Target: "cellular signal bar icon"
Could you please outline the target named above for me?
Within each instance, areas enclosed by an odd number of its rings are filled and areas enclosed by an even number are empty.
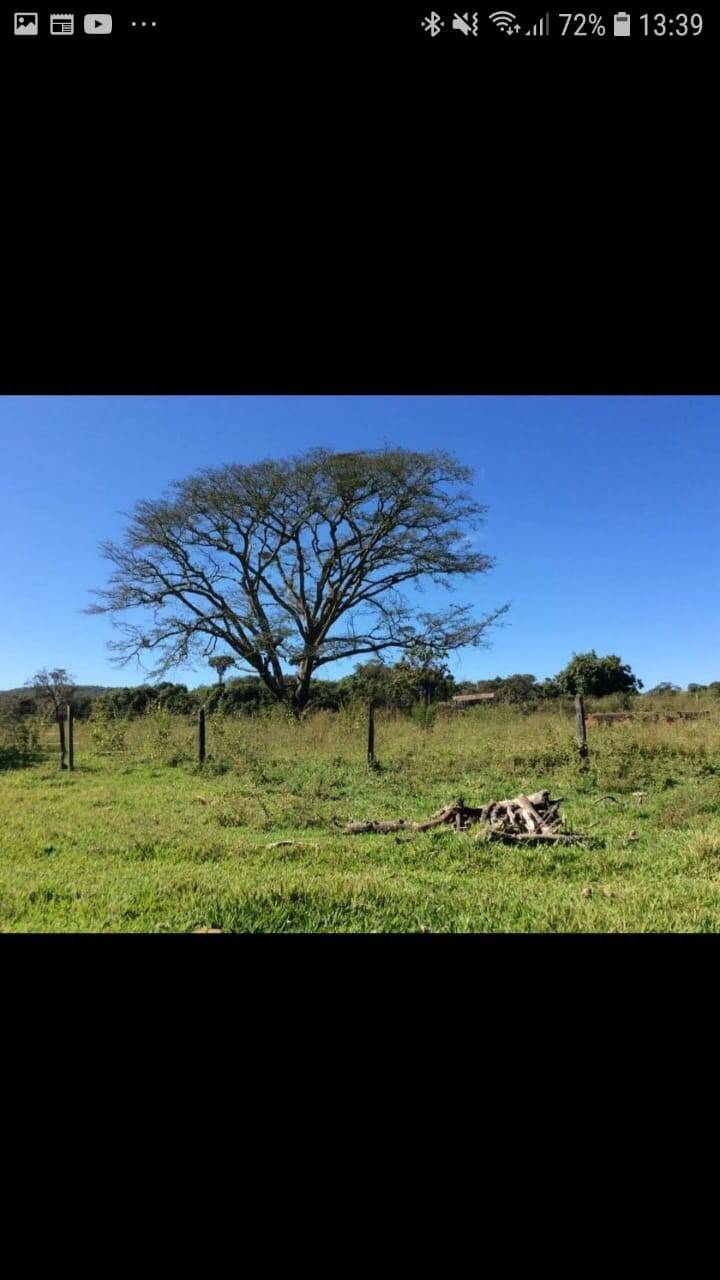
[[[550,34],[550,14],[548,13],[524,33],[527,36],[546,36]]]

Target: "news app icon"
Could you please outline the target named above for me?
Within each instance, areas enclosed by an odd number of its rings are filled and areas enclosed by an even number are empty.
[[[74,14],[51,14],[50,15],[50,35],[72,35],[74,32]]]
[[[38,13],[14,13],[14,34],[19,36],[28,35],[36,36],[38,33]]]
[[[84,33],[90,35],[103,35],[112,33],[112,15],[108,14],[84,14]]]

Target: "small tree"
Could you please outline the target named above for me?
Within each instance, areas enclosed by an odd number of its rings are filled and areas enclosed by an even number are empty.
[[[525,704],[530,702],[539,696],[534,675],[530,674],[514,674],[502,680],[496,691],[496,701],[512,705]]]
[[[188,691],[186,685],[169,682],[162,682],[157,687],[157,706],[173,715],[188,715],[196,709],[196,697]]]
[[[237,660],[229,655],[216,655],[208,658],[208,665],[216,671],[219,685],[222,689],[224,682],[225,672],[235,665]]]
[[[73,677],[64,669],[58,668],[50,671],[43,669],[35,673],[33,677],[25,682],[26,687],[32,688],[34,692],[36,703],[45,714],[58,721],[62,718],[66,706],[73,703],[76,687]]]
[[[371,659],[370,661],[356,665],[352,674],[343,678],[340,683],[341,693],[347,698],[364,702],[372,702],[378,705],[389,706],[398,705],[397,698],[399,692],[393,680],[393,667],[379,659]]]
[[[37,704],[35,699],[31,696],[24,696],[21,694],[16,694],[13,698],[8,700],[5,710],[13,719],[26,718],[32,716],[37,712]]]
[[[562,693],[572,696],[579,694],[601,697],[611,694],[632,694],[637,692],[643,687],[642,682],[632,672],[628,664],[623,664],[617,655],[598,656],[594,650],[587,653],[575,654],[565,668],[554,678]]]
[[[557,680],[552,678],[547,678],[537,685],[538,691],[538,696],[543,700],[554,700],[562,697],[563,691],[558,684]]]
[[[401,700],[417,701],[421,699],[426,708],[439,697],[444,700],[448,698],[453,679],[445,661],[446,653],[438,652],[422,644],[417,644],[408,650],[404,656],[392,668],[391,677],[393,686],[398,690]]]

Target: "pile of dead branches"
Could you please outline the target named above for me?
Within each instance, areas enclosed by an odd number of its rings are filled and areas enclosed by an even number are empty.
[[[497,839],[510,842],[539,841],[572,843],[580,841],[579,836],[562,831],[563,821],[558,811],[563,799],[551,800],[547,789],[528,796],[522,794],[511,799],[490,802],[479,808],[465,805],[461,798],[453,801],[424,821],[418,822],[405,820],[351,822],[342,829],[348,834],[389,833],[404,831],[422,832],[447,824],[459,832],[465,832],[475,823],[483,824],[475,838],[486,840]]]

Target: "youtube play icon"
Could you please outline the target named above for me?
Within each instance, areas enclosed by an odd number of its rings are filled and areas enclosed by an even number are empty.
[[[109,14],[86,14],[84,17],[84,30],[85,34],[96,35],[110,34],[112,30],[112,16]]]

